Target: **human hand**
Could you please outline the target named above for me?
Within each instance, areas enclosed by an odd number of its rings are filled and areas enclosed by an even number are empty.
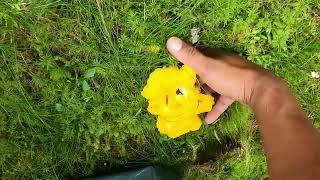
[[[181,62],[188,65],[196,71],[202,81],[208,85],[211,89],[220,94],[220,97],[210,112],[208,112],[205,121],[208,124],[216,122],[219,116],[235,101],[239,101],[249,106],[253,106],[256,95],[255,91],[261,87],[262,81],[266,77],[271,77],[272,80],[276,78],[270,73],[247,60],[237,55],[224,53],[224,54],[212,52],[205,55],[203,54],[195,48],[189,45],[178,38],[172,36],[167,43],[167,48],[174,57]],[[210,57],[210,56],[215,55],[217,56]]]
[[[188,65],[195,70],[203,82],[204,82],[212,89],[221,95],[219,99],[205,118],[207,124],[216,122],[218,117],[236,100],[248,105],[252,109],[255,114],[263,142],[264,149],[266,153],[270,178],[279,179],[298,179],[302,177],[305,179],[315,179],[315,177],[320,177],[320,152],[320,135],[309,120],[307,116],[294,96],[284,82],[277,78],[271,73],[244,59],[239,56],[231,54],[221,53],[214,57],[211,57],[211,53],[202,54],[196,49],[190,46],[177,38],[173,37],[168,40],[167,47],[170,53],[181,62]]]

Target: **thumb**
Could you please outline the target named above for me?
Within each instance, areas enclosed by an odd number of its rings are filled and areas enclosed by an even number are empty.
[[[182,41],[182,40],[176,37],[172,37],[168,39],[167,44],[167,48],[171,55],[172,55],[178,60],[184,64],[188,65],[197,72],[200,76],[206,74],[207,65],[208,61],[207,57],[205,56],[201,53],[195,48]]]

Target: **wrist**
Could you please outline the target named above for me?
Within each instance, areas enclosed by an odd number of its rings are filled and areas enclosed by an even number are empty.
[[[261,106],[265,107],[269,105],[269,104],[273,104],[275,100],[279,103],[286,95],[291,94],[286,85],[283,81],[279,79],[271,73],[269,72],[262,72],[260,76],[256,81],[248,103],[248,106],[254,110],[260,107]]]
[[[294,118],[286,118],[289,117],[300,117],[297,119],[304,120],[308,118],[305,113],[294,96],[290,91],[285,82],[271,74],[264,77],[257,81],[257,85],[252,94],[251,102],[247,105],[252,109],[258,120],[268,119],[272,120],[275,116],[277,121],[280,117],[287,117],[283,120],[289,120]],[[264,118],[266,117],[274,117],[272,118]]]

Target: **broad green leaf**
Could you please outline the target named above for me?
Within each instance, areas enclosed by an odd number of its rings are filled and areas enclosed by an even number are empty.
[[[90,69],[86,70],[83,76],[84,78],[88,79],[94,77],[95,73],[95,69]]]
[[[84,92],[85,92],[90,90],[90,86],[87,81],[83,80],[85,81],[82,81],[82,88]]]

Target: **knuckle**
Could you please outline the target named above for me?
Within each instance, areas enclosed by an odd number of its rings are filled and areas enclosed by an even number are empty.
[[[210,61],[204,58],[199,60],[200,62],[201,60],[201,66],[199,66],[199,68],[197,70],[200,77],[206,77],[212,69],[212,66],[210,65]]]
[[[221,105],[223,106],[227,106],[228,104],[224,98],[222,98],[219,100]]]
[[[190,47],[189,50],[189,57],[192,58],[196,57],[198,54],[198,50],[197,52],[196,48]]]
[[[219,100],[222,106],[226,107],[230,105],[232,102],[232,100],[228,98],[224,98],[226,97],[222,98]]]

